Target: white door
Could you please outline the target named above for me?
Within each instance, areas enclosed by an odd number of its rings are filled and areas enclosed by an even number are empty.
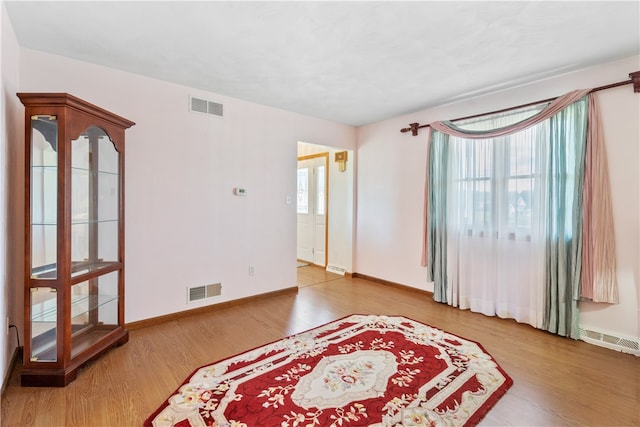
[[[297,187],[297,259],[325,267],[326,267],[327,193],[327,173],[328,153],[303,157],[298,162]]]

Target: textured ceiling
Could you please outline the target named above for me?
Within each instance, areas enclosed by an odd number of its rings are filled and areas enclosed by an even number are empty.
[[[483,2],[426,1],[420,2],[222,2],[218,1],[174,2],[56,2],[5,1],[7,10],[21,46],[98,64],[291,111],[357,126],[441,104],[507,88],[607,61],[640,54],[640,2],[587,1]]]

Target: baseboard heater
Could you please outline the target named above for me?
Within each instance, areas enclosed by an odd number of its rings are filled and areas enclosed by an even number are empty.
[[[346,269],[344,268],[331,265],[329,265],[326,267],[326,271],[329,272],[342,275],[345,275]]]
[[[617,336],[606,332],[580,328],[580,339],[586,342],[603,347],[638,356],[640,356],[640,339],[636,338]]]

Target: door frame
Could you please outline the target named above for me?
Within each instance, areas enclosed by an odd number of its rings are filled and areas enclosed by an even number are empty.
[[[329,197],[329,152],[321,152],[323,153],[318,153],[307,155],[297,157],[297,162],[316,158],[325,157],[325,196],[324,235],[325,249],[324,264],[323,268],[326,268],[328,265],[328,259],[329,243],[328,239]]]

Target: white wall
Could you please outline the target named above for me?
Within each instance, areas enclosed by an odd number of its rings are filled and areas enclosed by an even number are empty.
[[[128,73],[27,49],[20,49],[20,90],[26,92],[67,92],[134,121],[137,125],[126,131],[126,302],[125,319],[127,323],[220,302],[296,286],[296,204],[286,205],[287,194],[295,200],[297,153],[297,142],[302,140],[355,150],[355,128],[234,99]],[[207,302],[187,304],[187,286],[203,285],[222,282],[222,295]],[[224,118],[187,111],[189,94],[224,104]],[[243,197],[233,196],[233,187],[246,186],[249,195]],[[249,266],[254,267],[255,275],[249,276]]]
[[[345,172],[340,172],[334,160],[335,151],[342,151],[342,149],[324,145],[320,145],[298,142],[298,156],[329,152],[329,160],[328,227],[328,266],[343,268],[347,272],[353,272],[354,232],[353,222],[355,217],[354,201],[355,173],[355,167],[354,150],[348,150],[348,159]]]
[[[550,79],[533,84],[453,104],[445,105],[358,128],[357,205],[355,271],[364,274],[422,289],[433,290],[426,280],[426,269],[420,266],[424,186],[426,162],[425,130],[416,137],[398,131],[414,121],[424,124],[437,120],[450,119],[497,110],[560,95],[574,89],[594,87],[628,79],[628,73],[640,70],[640,57],[634,57]],[[580,322],[583,327],[635,338],[639,338],[640,276],[639,244],[640,238],[640,177],[638,171],[640,128],[640,94],[635,94],[631,85],[598,93],[601,103],[611,176],[617,252],[617,275],[620,291],[620,305],[580,303]]]
[[[22,339],[22,316],[23,246],[24,234],[18,231],[23,229],[24,187],[22,122],[20,103],[15,94],[18,87],[18,44],[3,1],[0,5],[1,71],[0,96],[0,224],[1,228],[0,252],[0,372],[6,379],[11,358],[17,346],[15,329],[6,332],[5,319],[19,327]]]

